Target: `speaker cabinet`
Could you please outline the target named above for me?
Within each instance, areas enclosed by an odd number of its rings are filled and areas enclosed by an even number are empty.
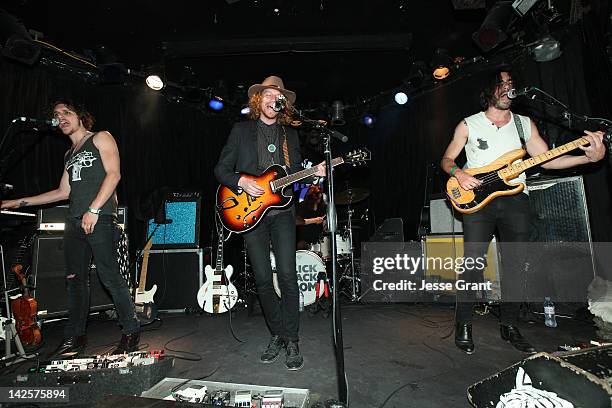
[[[455,234],[463,232],[462,225],[462,214],[456,211],[455,212],[446,198],[440,198],[438,199],[431,199],[429,208],[430,214],[429,218],[430,220],[430,234]]]
[[[66,268],[64,254],[63,236],[40,236],[35,239],[33,254],[34,296],[38,303],[38,316],[44,319],[49,318],[64,317],[68,315],[68,308],[66,286]],[[99,279],[95,268],[90,268],[90,312],[114,309],[114,305],[110,295],[103,286]]]
[[[451,259],[462,258],[464,255],[464,244],[462,235],[429,235],[425,237],[424,253],[426,257],[434,259]],[[481,294],[487,300],[501,300],[500,273],[500,256],[496,238],[494,236],[486,253],[486,266],[483,272],[483,282],[491,282],[491,290]],[[426,264],[425,277],[428,282],[455,282],[457,279],[457,273],[452,269],[445,268],[438,263],[434,262],[430,262]]]
[[[542,179],[528,182],[531,216],[530,234],[531,248],[529,252],[531,260],[527,278],[527,286],[531,292],[528,297],[541,302],[544,296],[551,296],[556,302],[586,302],[587,289],[595,274],[593,251],[587,204],[582,176]]]
[[[154,297],[154,301],[160,310],[177,310],[194,311],[200,309],[197,300],[197,292],[203,284],[204,256],[204,249],[170,249],[166,250],[151,250],[149,254],[147,273],[146,290],[152,289],[153,285],[157,285],[157,290]]]

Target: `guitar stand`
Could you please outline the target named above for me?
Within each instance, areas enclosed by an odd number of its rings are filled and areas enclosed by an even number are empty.
[[[38,356],[38,353],[31,354],[27,354],[24,349],[16,329],[14,318],[10,307],[9,296],[12,292],[16,292],[19,288],[8,290],[6,286],[6,276],[3,247],[0,244],[0,260],[2,267],[4,286],[4,291],[5,305],[7,313],[7,319],[3,324],[3,329],[5,337],[5,352],[4,356],[0,358],[0,365],[3,367],[9,366],[23,361],[27,361]],[[12,353],[11,346],[12,341],[14,341],[17,349],[16,353]]]

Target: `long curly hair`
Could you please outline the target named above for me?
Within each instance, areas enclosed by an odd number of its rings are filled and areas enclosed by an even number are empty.
[[[95,122],[95,120],[92,114],[90,114],[82,104],[78,104],[73,101],[69,99],[64,98],[60,98],[53,102],[50,106],[50,116],[52,116],[54,110],[57,105],[62,104],[66,106],[70,110],[75,112],[85,128],[90,132]]]
[[[261,107],[262,94],[261,92],[257,92],[250,97],[248,102],[249,112],[249,117],[252,119],[258,119],[261,114]],[[285,108],[279,112],[278,118],[278,122],[282,125],[289,125],[292,120],[291,112],[293,106],[288,99]]]

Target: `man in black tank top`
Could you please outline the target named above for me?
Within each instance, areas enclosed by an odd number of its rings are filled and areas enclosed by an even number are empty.
[[[522,336],[516,324],[519,313],[520,300],[524,295],[521,275],[525,266],[525,255],[514,245],[505,243],[525,243],[529,241],[529,198],[527,194],[521,193],[516,195],[498,197],[477,212],[463,215],[464,249],[465,259],[483,259],[494,233],[498,234],[498,240],[501,244],[503,269],[501,282],[502,300],[500,307],[500,336],[522,352],[534,352],[535,348]],[[512,101],[508,96],[509,90],[515,87],[509,69],[501,69],[491,75],[480,95],[484,116],[490,123],[492,129],[499,129],[510,125],[513,116],[510,110]],[[452,177],[455,177],[462,188],[468,190],[477,189],[481,184],[481,180],[465,172],[455,164],[455,160],[470,141],[469,121],[465,120],[457,125],[453,138],[446,150],[441,161],[441,168]],[[457,290],[455,322],[455,345],[468,354],[472,354],[475,348],[472,336],[472,319],[475,291]],[[581,156],[565,155],[544,163],[542,167],[550,169],[563,169],[601,160],[605,154],[605,148],[602,142],[603,132],[595,132],[585,131],[584,138],[590,142],[589,147],[580,147],[586,153]],[[521,135],[521,126],[512,126],[507,136],[522,139],[528,154],[533,157],[549,150],[546,143],[539,134],[534,122],[530,121],[530,137],[526,141]],[[460,278],[468,282],[482,282],[483,268],[477,266],[478,262],[473,262],[474,267],[469,268],[466,262],[465,272]],[[479,149],[484,150],[488,149],[487,143],[482,143],[474,150],[465,149],[467,158],[478,162]],[[514,115],[519,122],[518,115]]]
[[[120,157],[114,138],[108,131],[91,132],[93,117],[82,108],[66,100],[61,100],[53,103],[53,117],[59,120],[59,130],[71,139],[72,147],[64,156],[64,171],[58,188],[35,196],[2,202],[2,208],[15,208],[41,205],[69,199],[69,214],[65,223],[64,240],[69,318],[64,331],[64,339],[55,354],[75,355],[84,350],[87,344],[86,326],[89,309],[89,265],[93,254],[100,280],[112,295],[122,330],[122,338],[112,354],[136,351],[139,340],[139,324],[127,285],[120,273],[117,255],[117,245],[120,233],[116,221],[117,200],[116,187],[120,179]]]

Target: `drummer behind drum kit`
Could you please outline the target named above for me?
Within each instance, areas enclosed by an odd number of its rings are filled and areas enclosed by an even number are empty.
[[[337,259],[341,267],[339,278],[340,291],[352,301],[358,301],[360,288],[360,280],[355,267],[355,251],[353,229],[358,228],[353,225],[355,210],[351,209],[352,204],[365,200],[370,194],[369,190],[361,188],[349,188],[335,195],[335,201],[337,205],[347,206],[347,219],[342,221],[336,234]],[[327,281],[326,263],[332,262],[331,236],[328,232],[324,232],[318,242],[310,245],[310,250],[297,250],[296,255],[296,268],[299,289],[302,293],[305,307],[314,303],[325,294],[321,284]],[[274,254],[271,250],[270,255],[272,268],[274,273],[273,279],[275,290],[281,296],[276,275],[276,266]]]

